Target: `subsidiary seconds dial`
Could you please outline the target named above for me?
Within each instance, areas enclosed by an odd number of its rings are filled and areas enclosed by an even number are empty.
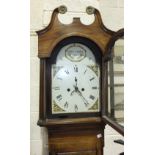
[[[52,71],[53,82],[52,87],[52,113],[70,113],[89,112],[98,112],[99,110],[100,105],[99,88],[99,67],[95,65],[89,66],[77,65],[73,65],[57,66],[53,66]]]

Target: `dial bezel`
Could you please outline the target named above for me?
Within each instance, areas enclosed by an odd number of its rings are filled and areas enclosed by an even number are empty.
[[[46,106],[47,118],[72,118],[85,117],[89,117],[100,116],[101,112],[101,108],[102,102],[101,97],[102,87],[101,87],[100,88],[99,92],[100,100],[100,111],[98,112],[86,112],[72,113],[68,113],[52,114],[52,107],[51,105],[52,101],[52,97],[51,93],[52,89],[51,88],[52,84],[51,75],[52,64],[54,64],[56,63],[56,59],[59,52],[61,48],[69,44],[74,43],[78,43],[82,44],[86,46],[91,50],[94,55],[96,59],[96,61],[100,67],[100,77],[99,82],[100,80],[100,87],[101,85],[102,86],[102,79],[101,81],[102,73],[102,56],[100,48],[92,41],[86,38],[81,37],[77,36],[73,36],[75,37],[70,37],[66,38],[58,43],[54,49],[50,58],[47,58],[46,71]]]

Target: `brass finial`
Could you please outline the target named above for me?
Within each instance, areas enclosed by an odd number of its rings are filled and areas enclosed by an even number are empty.
[[[65,5],[61,5],[58,9],[59,13],[64,14],[67,12],[67,7]]]
[[[91,6],[88,6],[86,9],[87,14],[92,15],[90,14],[94,14],[95,10],[95,8]]]

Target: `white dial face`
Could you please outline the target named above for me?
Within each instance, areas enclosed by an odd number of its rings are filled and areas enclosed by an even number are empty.
[[[53,114],[64,113],[70,113],[91,112],[99,112],[100,108],[100,99],[99,92],[100,88],[99,87],[100,71],[99,67],[96,63],[95,58],[93,54],[90,50],[89,48],[84,45],[78,43],[70,44],[63,47],[58,54],[56,64],[52,64],[52,112]]]

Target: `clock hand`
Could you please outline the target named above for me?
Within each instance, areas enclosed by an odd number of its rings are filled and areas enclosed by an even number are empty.
[[[76,93],[74,92],[78,93],[78,94],[82,99],[83,100],[85,105],[87,106],[89,104],[85,98],[84,98],[82,94],[79,90],[77,86],[77,78],[75,76],[75,85],[73,85],[74,89],[71,93],[71,97],[73,94],[74,93]]]
[[[89,103],[88,102],[83,96],[81,92],[79,90],[77,86],[73,85],[73,87],[76,89],[71,92],[71,96],[74,95],[72,94],[76,92],[80,97],[81,97],[84,102],[84,103],[87,107]]]
[[[75,85],[77,88],[77,78],[75,76]]]
[[[84,103],[87,107],[89,103],[88,102],[83,96],[81,92],[78,90],[77,91],[78,95],[81,97],[84,102]]]
[[[73,90],[70,95],[72,96],[72,95],[77,91]]]
[[[77,84],[77,78],[75,76],[75,85],[73,85],[74,89],[71,93],[70,95],[72,96],[75,92],[77,92],[78,89]]]
[[[77,93],[78,87],[74,85],[73,84],[74,89],[71,93],[70,95],[72,96],[76,91]]]

